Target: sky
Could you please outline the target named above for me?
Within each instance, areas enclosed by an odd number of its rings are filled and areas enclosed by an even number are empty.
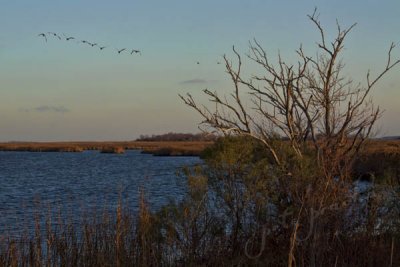
[[[379,1],[375,0],[353,1],[344,0],[326,1],[219,0],[187,1],[123,0],[119,1],[93,0],[71,0],[65,1],[43,0],[36,1],[20,0],[10,1],[0,0],[0,141],[47,141],[132,140],[143,134],[157,134],[169,132],[198,132],[199,115],[183,104],[177,95],[189,92],[200,102],[208,101],[200,92],[206,88],[228,93],[232,85],[221,61],[224,54],[233,59],[232,45],[244,56],[248,51],[248,42],[255,37],[272,58],[280,53],[287,62],[296,64],[295,50],[301,44],[312,56],[315,52],[319,33],[307,17],[317,7],[328,38],[334,36],[336,28],[336,18],[343,27],[358,23],[347,39],[343,56],[347,73],[357,82],[365,83],[365,74],[370,69],[372,75],[382,70],[386,62],[387,51],[391,42],[399,44],[393,52],[393,57],[400,58],[400,0]],[[400,135],[400,66],[388,73],[377,85],[372,94],[374,103],[386,111],[378,124],[379,135]],[[258,71],[252,62],[244,62],[245,73],[251,74]],[[54,32],[62,36],[74,36],[75,40],[59,40],[46,32]],[[107,47],[102,50],[98,47],[76,42],[85,40]],[[140,50],[141,54],[129,54],[132,49]],[[47,42],[41,37],[40,33],[47,33]],[[127,48],[118,55],[116,49]]]

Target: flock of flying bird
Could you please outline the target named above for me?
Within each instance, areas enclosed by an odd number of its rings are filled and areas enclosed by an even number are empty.
[[[81,43],[89,45],[92,47],[98,46],[99,50],[107,49],[107,46],[102,46],[96,43],[92,43],[88,41],[84,40],[76,40],[78,39],[72,36],[68,36],[63,33],[63,37],[62,37],[58,34],[54,32],[48,32],[46,33],[40,33],[36,36],[43,38],[47,43],[48,37],[49,36],[53,37],[51,38],[56,38],[60,40],[66,39],[64,40],[69,41],[74,40],[78,43]],[[119,55],[120,54],[125,51],[130,52],[131,56],[133,54],[137,54],[141,55],[141,51],[136,49],[132,49],[124,48],[120,49],[116,48],[115,49]],[[196,63],[198,66],[200,63],[198,60]],[[217,64],[222,64],[218,60]]]
[[[92,47],[98,46],[97,47],[101,50],[107,48],[107,46],[102,46],[96,43],[92,43],[88,41],[84,40],[78,40],[74,37],[72,36],[68,36],[64,34],[62,38],[59,34],[52,32],[49,32],[45,33],[40,33],[39,32],[38,37],[42,37],[47,43],[48,38],[46,37],[51,36],[60,40],[65,39],[66,41],[75,40],[78,42],[76,43],[81,43],[89,45]],[[116,50],[117,51],[119,55],[120,54],[125,51],[130,52],[131,56],[133,54],[137,54],[141,55],[141,51],[136,49],[132,49],[130,50],[126,48],[118,49],[117,47]]]

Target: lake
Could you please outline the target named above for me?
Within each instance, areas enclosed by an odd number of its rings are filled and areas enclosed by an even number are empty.
[[[129,150],[124,154],[104,154],[97,151],[85,151],[81,153],[45,152],[0,152],[0,235],[9,232],[13,232],[33,228],[32,219],[38,211],[44,212],[51,211],[52,217],[60,211],[65,214],[72,214],[73,220],[79,220],[83,213],[107,209],[115,212],[119,199],[122,199],[125,205],[135,211],[138,207],[139,190],[143,188],[149,204],[152,210],[157,210],[171,200],[181,200],[186,191],[185,178],[176,174],[182,167],[200,164],[201,160],[197,157],[157,157],[147,154],[142,154],[136,150]]]

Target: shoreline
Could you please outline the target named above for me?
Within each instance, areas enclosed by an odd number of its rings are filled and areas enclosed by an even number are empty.
[[[14,151],[37,152],[68,152],[72,153],[81,152],[88,150],[98,150],[101,152],[107,151],[109,153],[122,153],[126,150],[142,150],[142,153],[152,154],[156,156],[200,156],[204,149],[214,143],[211,141],[96,141],[92,142],[4,142],[0,143],[0,151]]]
[[[64,142],[0,142],[0,151],[14,151],[37,152],[66,152],[75,153],[90,150],[97,150],[104,153],[124,153],[125,150],[140,150],[146,154],[151,154],[157,156],[201,156],[204,149],[210,146],[215,142],[211,141],[66,141]],[[365,155],[378,154],[392,155],[396,154],[400,154],[400,139],[392,140],[372,139],[367,142],[366,145],[361,154]]]

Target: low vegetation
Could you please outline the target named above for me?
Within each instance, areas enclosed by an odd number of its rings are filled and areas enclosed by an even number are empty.
[[[217,136],[213,134],[201,133],[196,134],[188,133],[177,133],[171,132],[169,133],[157,135],[142,135],[135,141],[215,141],[217,138]]]
[[[125,142],[16,142],[0,143],[0,151],[18,151],[41,152],[81,152],[86,150],[115,151],[119,149],[130,150],[130,149],[141,150],[145,153],[148,153],[158,155],[174,155],[185,156],[194,155],[198,156],[207,147],[213,143],[212,141],[127,141]]]
[[[125,153],[125,149],[123,147],[113,146],[109,146],[107,147],[103,147],[100,151],[100,153],[108,153],[117,154],[121,154]]]

